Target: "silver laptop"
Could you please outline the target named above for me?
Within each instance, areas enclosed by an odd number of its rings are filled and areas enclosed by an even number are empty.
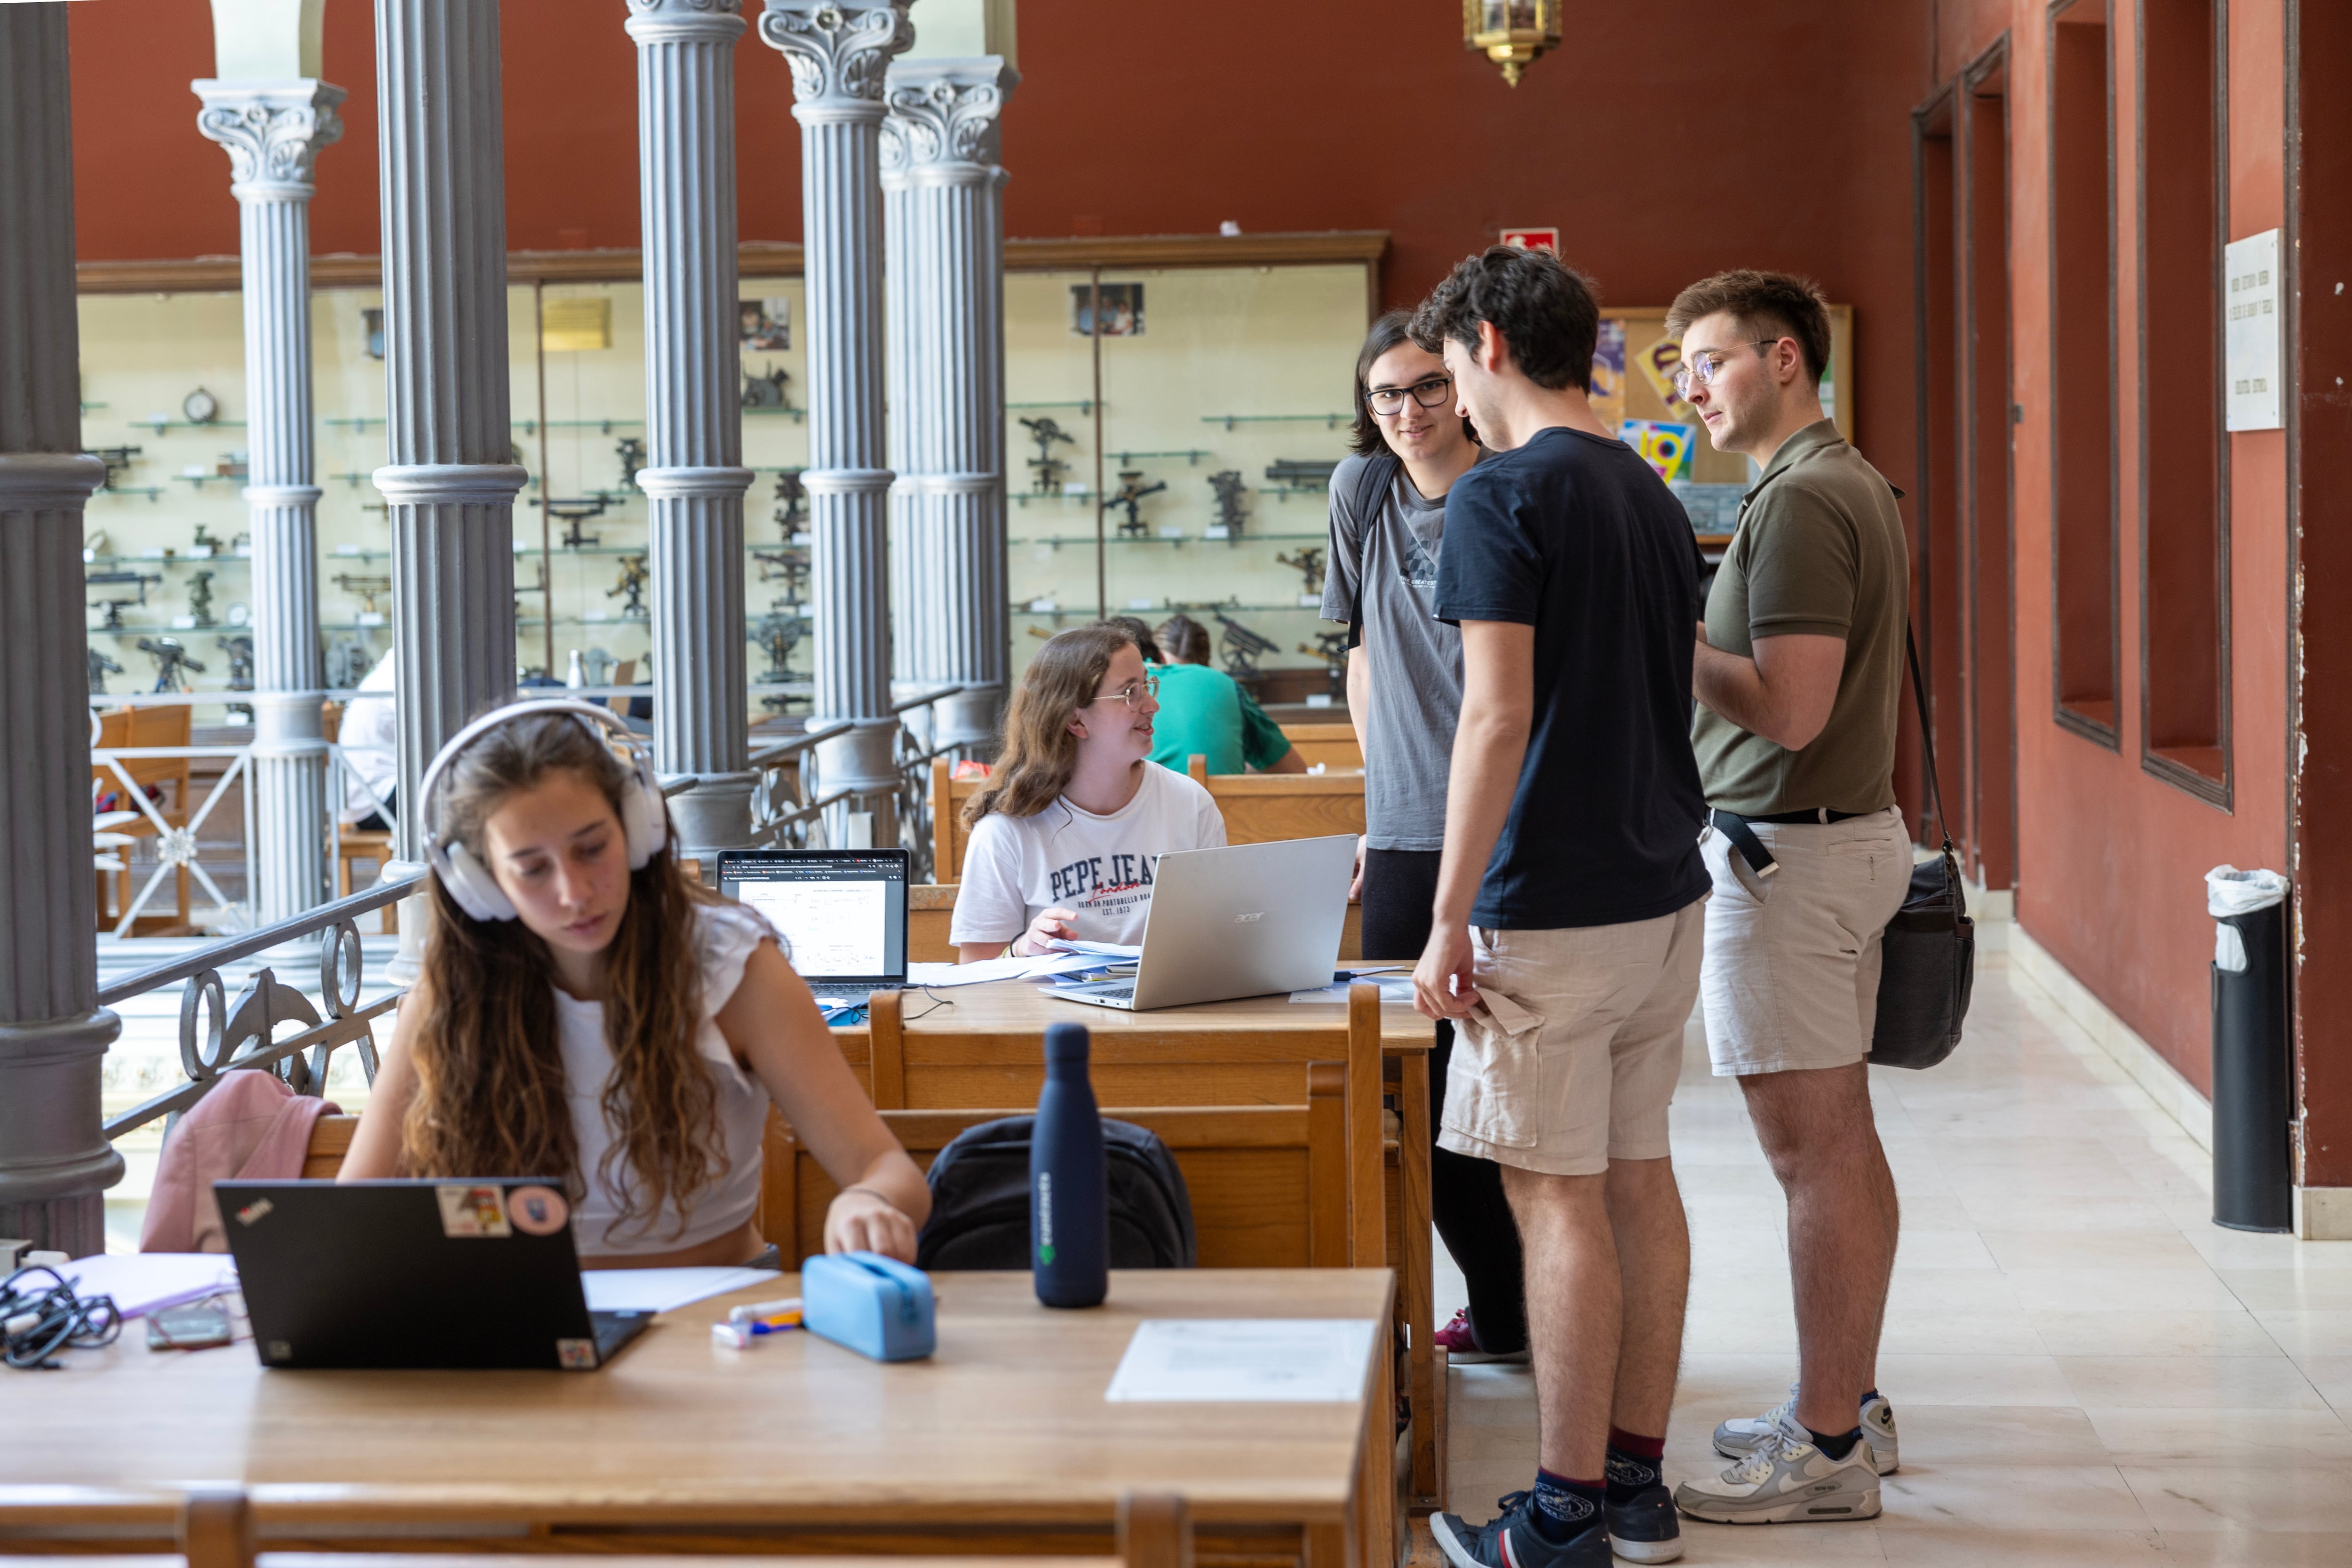
[[[1162,854],[1153,868],[1153,894],[1135,979],[1052,988],[1054,997],[1101,1006],[1139,1011],[1320,987],[1331,984],[1339,948],[1355,857],[1356,837],[1345,835]]]
[[[762,913],[786,938],[793,968],[819,997],[860,999],[876,990],[906,986],[909,856],[905,849],[725,851],[718,858],[720,892]]]

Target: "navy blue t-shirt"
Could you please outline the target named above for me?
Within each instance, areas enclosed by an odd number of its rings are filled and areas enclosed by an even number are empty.
[[[1703,896],[1710,886],[1697,845],[1706,809],[1689,735],[1696,615],[1696,548],[1687,515],[1650,467],[1621,441],[1554,426],[1470,469],[1446,496],[1447,530],[1434,602],[1438,619],[1525,624],[1535,627],[1532,731],[1517,788],[1474,907],[1472,924],[1504,929],[1538,930],[1625,923],[1671,914]]]

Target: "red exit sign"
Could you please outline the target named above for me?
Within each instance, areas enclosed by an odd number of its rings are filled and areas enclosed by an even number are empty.
[[[1557,256],[1559,252],[1558,227],[1551,226],[1506,228],[1500,231],[1501,243],[1524,248],[1547,250]]]

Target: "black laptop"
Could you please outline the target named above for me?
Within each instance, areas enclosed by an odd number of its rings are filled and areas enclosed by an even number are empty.
[[[262,1364],[276,1368],[595,1370],[648,1325],[652,1312],[592,1311],[587,1305],[570,1224],[569,1205],[559,1182],[525,1178],[475,1181],[389,1180],[343,1184],[330,1181],[217,1181],[215,1188]]]

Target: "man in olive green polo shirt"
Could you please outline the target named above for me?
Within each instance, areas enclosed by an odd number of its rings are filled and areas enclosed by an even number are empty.
[[[1679,1489],[1675,1501],[1694,1517],[1742,1523],[1868,1518],[1880,1512],[1880,1476],[1897,1465],[1893,1409],[1874,1386],[1877,1343],[1897,1240],[1897,1195],[1874,1125],[1865,1066],[1874,1021],[1883,931],[1906,896],[1913,854],[1892,782],[1907,619],[1908,555],[1892,488],[1823,416],[1818,387],[1832,346],[1826,305],[1811,283],[1777,273],[1723,272],[1683,291],[1667,318],[1683,348],[1677,382],[1718,449],[1744,453],[1761,465],[1697,627],[1693,742],[1711,813],[1703,851],[1712,878],[1700,992],[1715,1073],[1738,1079],[1753,1123],[1787,1197],[1801,1376],[1787,1405],[1717,1426],[1716,1448],[1739,1464]]]

